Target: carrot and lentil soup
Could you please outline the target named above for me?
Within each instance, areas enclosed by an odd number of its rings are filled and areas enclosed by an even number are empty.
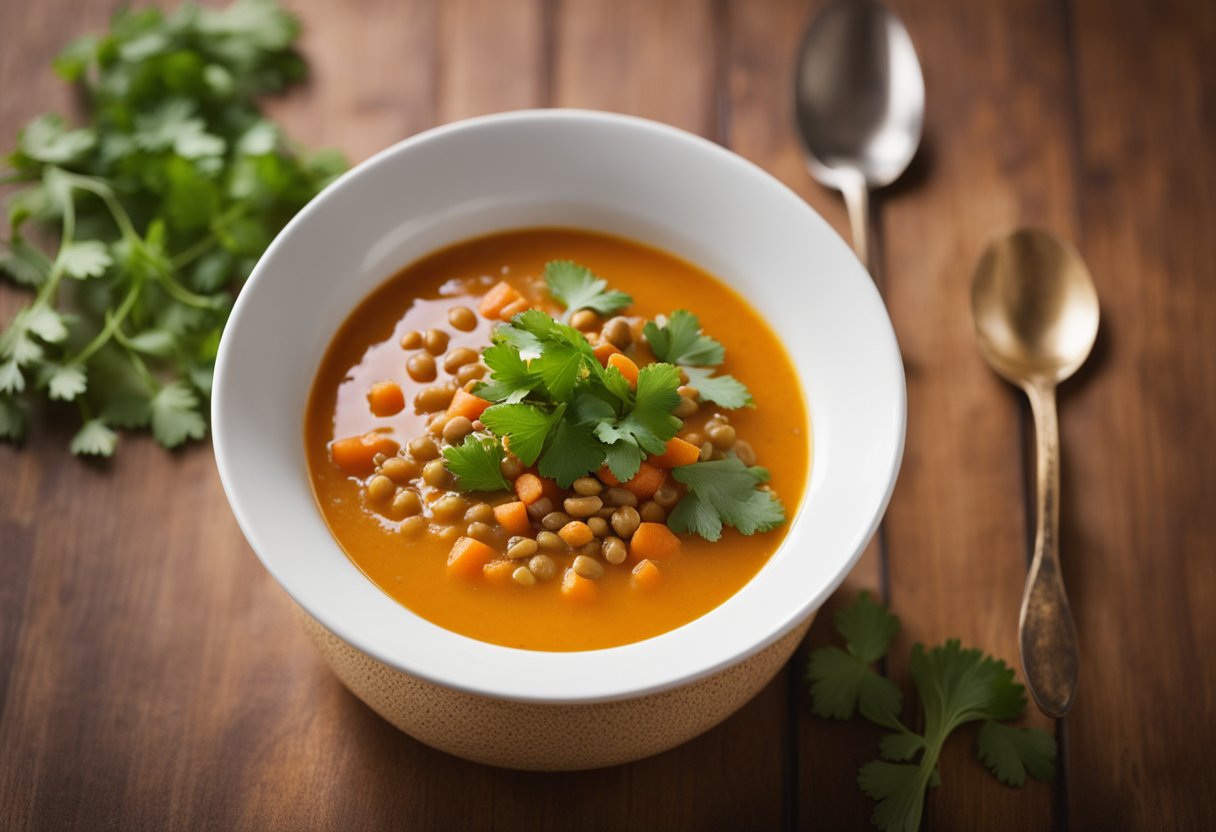
[[[758,572],[786,535],[786,519],[801,499],[811,452],[804,403],[791,361],[773,332],[742,297],[703,271],[661,251],[619,238],[575,230],[536,229],[485,236],[444,249],[404,269],[364,300],[339,330],[320,366],[306,411],[306,453],[315,496],[330,529],[351,560],[380,588],[415,613],[450,630],[494,644],[545,651],[589,650],[631,643],[674,629],[708,612],[734,594]]]

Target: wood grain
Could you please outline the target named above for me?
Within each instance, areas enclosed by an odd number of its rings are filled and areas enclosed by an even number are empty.
[[[930,795],[925,829],[1207,829],[1216,824],[1207,753],[1216,729],[1216,583],[1216,445],[1207,437],[1216,421],[1216,312],[1215,77],[1216,9],[1210,3],[1137,0],[890,0],[908,25],[924,63],[929,105],[925,147],[908,176],[879,200],[886,266],[885,294],[905,356],[909,394],[908,453],[888,517],[889,597],[905,625],[890,670],[902,680],[909,644],[956,636],[1016,662],[1016,619],[1027,554],[1025,404],[984,366],[972,343],[966,300],[972,266],[989,235],[1017,223],[1040,224],[1075,240],[1094,272],[1103,306],[1102,334],[1092,364],[1062,391],[1064,567],[1077,614],[1083,661],[1078,703],[1067,720],[1065,777],[1016,791],[997,784],[974,762],[971,731],[942,757],[943,787]],[[168,454],[144,439],[126,439],[115,462],[95,466],[66,456],[71,417],[52,408],[24,450],[0,444],[0,829],[50,829],[862,829],[873,807],[855,787],[855,769],[874,754],[879,733],[859,721],[840,723],[813,718],[800,676],[805,655],[730,721],[683,747],[637,765],[545,776],[484,768],[433,751],[391,729],[330,676],[296,627],[286,598],[249,552],[227,508],[206,445]],[[718,0],[446,0],[289,0],[304,20],[313,83],[269,107],[303,145],[342,147],[355,161],[430,125],[500,109],[553,105],[605,108],[656,118],[713,138],[773,172],[846,233],[843,203],[807,178],[789,118],[790,65],[802,27],[822,2]],[[0,5],[0,147],[34,113],[71,106],[69,91],[48,72],[49,58],[73,35],[101,27],[117,0]],[[873,546],[811,631],[809,646],[831,640],[830,611],[862,588],[881,589],[883,573]],[[1,287],[0,322],[15,311],[21,296]]]

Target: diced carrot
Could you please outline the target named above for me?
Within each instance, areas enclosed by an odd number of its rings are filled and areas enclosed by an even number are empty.
[[[700,448],[678,437],[673,437],[666,443],[666,451],[661,455],[650,458],[649,462],[655,466],[666,469],[692,464],[698,460],[700,455]]]
[[[637,562],[644,559],[660,559],[678,554],[681,546],[680,539],[665,525],[660,523],[642,522],[629,542],[629,558],[631,562]]]
[[[611,343],[605,342],[593,348],[594,354],[603,367],[607,367],[611,356],[616,354],[620,354],[620,350]]]
[[[503,307],[498,316],[502,321],[508,321],[518,314],[528,310],[531,306],[527,300],[521,297],[521,298],[510,303]]]
[[[661,578],[660,571],[657,565],[649,559],[643,559],[632,569],[631,583],[635,588],[646,589],[651,589],[658,585]]]
[[[479,304],[479,311],[487,319],[498,319],[503,308],[516,301],[522,299],[522,295],[512,286],[505,281],[500,281],[483,296]]]
[[[667,476],[666,471],[656,467],[648,462],[642,462],[638,471],[633,478],[623,484],[625,488],[635,495],[639,500],[646,500],[652,497],[663,484]]]
[[[513,560],[494,560],[482,567],[482,572],[485,578],[494,583],[504,584],[509,582],[512,574],[519,564]]]
[[[540,478],[533,474],[525,472],[516,479],[514,484],[516,494],[525,506],[531,505],[543,496],[543,485]]]
[[[511,535],[526,536],[531,536],[533,531],[525,503],[516,501],[494,507],[493,512],[498,523]]]
[[[374,383],[368,392],[368,399],[371,412],[378,417],[385,417],[397,414],[404,408],[405,401],[403,391],[397,383],[390,381],[382,381]]]
[[[399,444],[385,435],[373,431],[362,435],[335,440],[330,445],[331,458],[336,465],[347,474],[364,477],[375,469],[374,456],[380,452],[390,457],[396,454],[399,448]]]
[[[498,557],[498,552],[488,545],[474,538],[468,537],[460,537],[454,543],[448,557],[447,566],[448,573],[467,580],[472,580],[483,574],[483,567]]]
[[[621,482],[612,473],[609,467],[605,464],[597,473],[597,477],[604,483],[612,487],[619,486]]]
[[[585,578],[575,573],[573,569],[568,569],[564,575],[561,586],[561,592],[564,598],[574,603],[589,603],[595,601],[598,596],[598,589],[594,580]]]
[[[547,497],[555,502],[555,504],[560,504],[565,496],[555,480],[538,475],[541,485],[543,497]]]
[[[609,355],[607,366],[616,367],[622,374],[629,383],[631,387],[636,387],[639,373],[639,369],[636,363],[620,352]]]
[[[465,416],[471,421],[477,420],[492,403],[462,389],[458,389],[455,393],[446,412],[446,416],[450,419],[459,416]]]

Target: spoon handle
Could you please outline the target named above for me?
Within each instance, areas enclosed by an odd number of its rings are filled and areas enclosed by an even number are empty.
[[[1040,709],[1050,717],[1060,718],[1071,708],[1076,689],[1079,659],[1077,636],[1058,561],[1059,503],[1059,438],[1054,386],[1049,384],[1026,384],[1026,390],[1034,416],[1037,442],[1037,527],[1033,557],[1025,588],[1019,624],[1020,648],[1023,669],[1031,692]]]
[[[876,239],[871,219],[870,193],[863,177],[859,176],[842,184],[841,189],[845,201],[850,224],[854,251],[862,263],[870,273],[876,284],[880,284],[878,272],[878,258],[876,248]]]

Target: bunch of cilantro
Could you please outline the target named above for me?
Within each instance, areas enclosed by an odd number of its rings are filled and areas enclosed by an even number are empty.
[[[646,456],[663,454],[667,443],[683,426],[674,412],[680,402],[681,369],[676,364],[720,364],[724,357],[723,345],[704,335],[694,314],[676,311],[667,324],[648,322],[643,330],[658,361],[641,368],[633,386],[616,366],[602,366],[584,334],[563,322],[584,307],[607,317],[633,303],[629,294],[607,288],[607,282],[584,267],[568,261],[552,261],[545,266],[545,281],[552,297],[567,308],[560,321],[538,309],[527,310],[496,329],[481,359],[490,370],[490,381],[478,384],[473,393],[493,403],[480,417],[490,435],[470,435],[462,445],[444,450],[445,461],[461,489],[468,491],[510,490],[498,467],[503,457],[502,439],[522,462],[565,487],[605,465],[621,483],[634,478]],[[766,469],[747,466],[735,456],[678,467],[671,474],[688,489],[667,520],[672,530],[697,533],[711,541],[719,540],[724,524],[749,535],[784,523],[784,509],[774,493],[757,487],[769,479]],[[752,403],[745,387],[727,375],[708,382],[701,398],[732,408]]]
[[[877,801],[872,823],[887,832],[915,832],[920,825],[927,787],[941,785],[937,765],[943,744],[956,728],[973,721],[983,721],[978,736],[978,757],[1006,785],[1022,787],[1028,774],[1040,780],[1052,779],[1057,753],[1054,738],[1039,729],[1010,727],[1005,722],[1022,716],[1026,703],[1024,687],[1014,681],[1014,671],[999,660],[951,640],[927,652],[921,644],[914,644],[909,669],[923,708],[923,732],[913,731],[900,720],[901,694],[897,686],[870,666],[885,656],[901,625],[897,617],[862,591],[852,606],[838,611],[834,624],[846,643],[845,648],[825,647],[812,652],[807,670],[816,715],[845,720],[857,712],[870,721],[891,731],[880,743],[880,758],[861,767],[858,783],[864,792]]]
[[[258,96],[278,92],[305,77],[306,66],[294,48],[299,22],[270,0],[239,0],[224,11],[187,4],[168,15],[156,9],[119,10],[106,33],[74,41],[53,63],[57,74],[80,87],[87,124],[71,129],[59,115],[40,115],[19,132],[17,148],[3,159],[0,182],[23,185],[8,201],[8,232],[0,247],[0,272],[34,296],[0,334],[0,439],[19,440],[25,435],[31,402],[39,396],[74,405],[83,424],[70,443],[72,453],[109,456],[115,450],[118,429],[148,429],[166,448],[206,435],[205,407],[218,343],[234,294],[280,227],[346,166],[339,154],[300,155],[256,106]]]

